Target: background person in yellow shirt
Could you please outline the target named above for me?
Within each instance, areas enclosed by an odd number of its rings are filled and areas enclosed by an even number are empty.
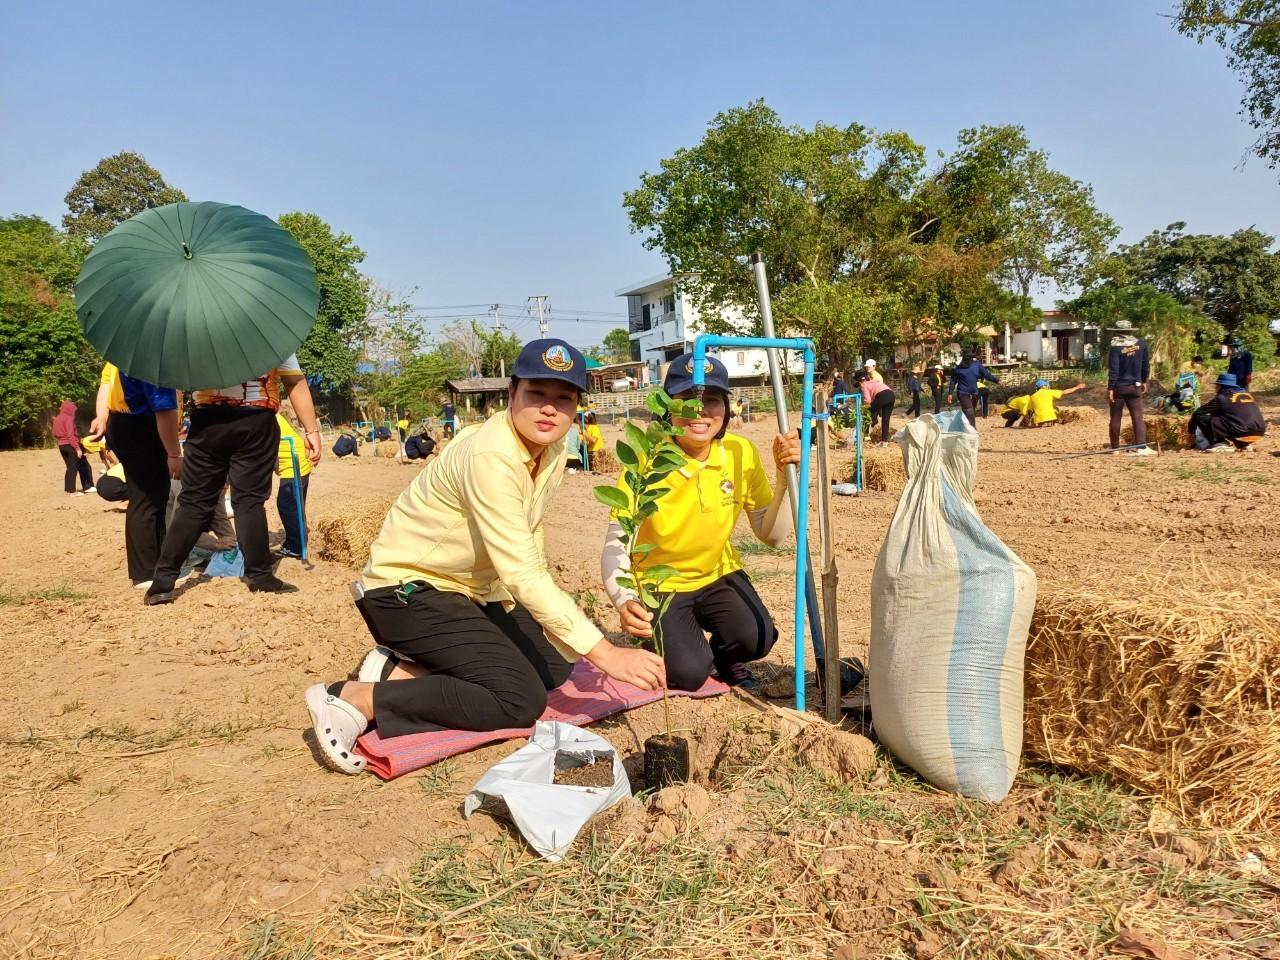
[[[1006,428],[1011,428],[1019,421],[1024,421],[1024,425],[1029,425],[1031,401],[1031,393],[1009,398],[1005,412],[1002,414]]]
[[[597,422],[597,414],[593,411],[588,411],[585,416],[585,429],[583,433],[587,446],[591,470],[595,470],[597,457],[605,448],[605,441],[600,427]]]
[[[645,650],[612,646],[552,578],[543,551],[542,522],[565,470],[565,436],[587,384],[585,357],[563,340],[547,339],[526,344],[516,361],[509,391],[509,408],[459,432],[421,472],[395,502],[371,548],[357,604],[378,646],[364,658],[355,681],[312,685],[304,695],[322,755],[332,769],[353,775],[364,769],[364,760],[352,752],[356,740],[374,720],[383,738],[440,727],[481,731],[530,726],[545,709],[547,692],[567,680],[574,661],[583,656],[609,676],[651,690],[666,683],[662,659]]]
[[[1040,379],[1035,382],[1036,390],[1031,396],[1030,404],[1033,426],[1040,427],[1057,423],[1057,413],[1053,401],[1086,389],[1086,385],[1082,383],[1066,390],[1051,389],[1049,381]]]
[[[657,513],[642,525],[637,542],[656,545],[644,558],[644,565],[669,565],[679,572],[665,583],[676,595],[662,620],[667,681],[674,689],[695,690],[706,681],[714,664],[722,681],[751,688],[755,683],[746,663],[764,658],[778,638],[776,626],[745,572],[730,538],[739,515],[745,511],[755,536],[776,547],[792,533],[793,519],[786,495],[786,465],[801,460],[798,430],[774,438],[773,449],[777,491],[771,487],[758,451],[749,440],[727,432],[728,373],[722,361],[708,357],[702,412],[698,420],[673,420],[685,432],[675,440],[686,456],[686,465],[664,479],[669,491],[661,500]],[[637,638],[651,638],[653,615],[634,594],[616,581],[630,570],[630,559],[623,549],[621,525],[612,521],[602,556],[602,577],[625,632]],[[685,354],[670,363],[663,389],[682,400],[693,396],[692,354]]]
[[[303,530],[299,520],[299,495],[301,499],[302,523],[305,523],[305,507],[308,491],[309,477],[313,469],[312,463],[306,452],[303,439],[284,416],[277,411],[276,417],[280,431],[277,472],[280,479],[277,497],[277,510],[285,532],[285,540],[278,554],[283,557],[302,558]],[[298,489],[295,494],[293,461],[295,455],[299,465]],[[293,442],[292,452],[289,443],[290,438]]]

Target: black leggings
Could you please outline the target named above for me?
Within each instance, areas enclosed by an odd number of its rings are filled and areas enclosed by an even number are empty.
[[[555,648],[529,612],[518,604],[508,613],[500,603],[477,603],[462,595],[441,591],[420,583],[402,599],[402,588],[386,587],[369,591],[357,604],[376,642],[431,672],[427,677],[377,682],[373,690],[374,713],[381,737],[391,737],[442,727],[479,731],[529,727],[546,708],[547,692],[565,682],[573,667]]]
[[[912,417],[919,417],[921,412],[921,396],[919,390],[912,392],[912,402],[907,412],[907,416]]]
[[[77,447],[66,445],[59,445],[58,449],[65,465],[64,486],[64,491],[69,494],[75,492],[76,477],[78,472],[82,490],[87,491],[94,486],[91,471],[87,457],[82,455]]]
[[[889,441],[891,415],[895,400],[895,395],[893,389],[885,389],[877,394],[870,403],[869,408],[872,432],[877,416],[881,422],[881,442]]]
[[[767,654],[777,640],[778,632],[767,610],[745,573],[737,570],[698,590],[677,594],[662,620],[665,665],[669,687],[682,690],[696,690],[706,682],[713,665],[724,675],[730,664],[759,660]]]
[[[171,487],[166,450],[158,434],[154,412],[134,415],[122,412],[112,412],[108,419],[107,438],[110,447],[119,459],[125,470],[128,503],[125,521],[125,540],[128,575],[134,584],[152,579],[166,531],[166,513]]]
[[[1113,388],[1114,399],[1110,401],[1110,413],[1109,436],[1111,448],[1120,447],[1120,435],[1124,411],[1127,407],[1134,430],[1134,445],[1142,445],[1146,443],[1146,435],[1143,411],[1143,395],[1141,390],[1136,384]]]

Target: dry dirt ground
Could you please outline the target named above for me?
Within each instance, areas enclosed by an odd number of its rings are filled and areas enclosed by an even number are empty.
[[[195,580],[170,607],[146,609],[124,575],[122,512],[95,497],[66,498],[53,451],[0,454],[0,664],[8,678],[0,740],[0,957],[433,956],[599,958],[645,956],[1031,957],[1035,956],[1280,957],[1275,874],[1235,866],[1252,851],[1275,870],[1276,838],[1187,836],[1148,803],[1095,781],[1028,769],[1007,802],[995,808],[937,793],[880,754],[838,761],[796,749],[800,726],[773,708],[733,697],[675,704],[677,723],[696,743],[701,788],[625,806],[589,830],[563,865],[537,862],[501,818],[461,819],[460,799],[485,768],[515,748],[501,743],[388,784],[321,770],[305,741],[304,686],[345,675],[370,642],[346,592],[353,570],[286,560],[278,571],[302,590],[285,597],[253,596],[234,580]],[[1199,558],[1214,564],[1273,569],[1280,553],[1277,440],[1252,455],[1054,458],[1102,446],[1105,424],[1007,431],[996,417],[983,421],[976,501],[987,524],[1047,581],[1107,573],[1123,591],[1126,572]],[[547,547],[556,577],[607,629],[616,625],[597,581],[605,511],[589,494],[599,477],[567,476],[548,527]],[[866,653],[870,573],[898,494],[834,499],[844,649]],[[327,458],[312,478],[310,517],[325,516],[358,496],[395,494],[420,467]],[[789,661],[792,554],[752,552],[747,565],[783,631],[774,660]],[[662,716],[656,704],[598,727],[631,758]],[[1280,401],[1264,399],[1273,437],[1280,436]],[[744,431],[763,445],[770,425],[756,422]],[[848,477],[849,454],[834,452],[838,478]]]

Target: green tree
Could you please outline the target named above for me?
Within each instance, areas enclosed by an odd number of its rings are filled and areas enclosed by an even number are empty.
[[[36,216],[17,216],[0,220],[0,437],[7,446],[41,439],[40,432],[61,399],[72,399],[83,406],[92,400],[101,360],[82,335],[75,311],[73,295],[75,280],[87,251],[86,242],[58,231],[53,225]]]
[[[629,331],[625,328],[618,327],[608,332],[603,339],[602,350],[604,357],[608,362],[619,363],[631,360],[631,343]]]
[[[467,376],[466,358],[453,344],[440,344],[430,351],[412,356],[394,376],[387,377],[375,394],[377,401],[385,406],[409,412],[412,416],[421,417],[438,413],[444,398],[445,385],[448,380]]]
[[[1180,364],[1198,352],[1208,356],[1222,337],[1222,326],[1199,310],[1182,302],[1172,294],[1144,284],[1126,286],[1103,284],[1060,306],[1072,315],[1099,326],[1103,332],[1102,344],[1104,356],[1107,339],[1106,328],[1123,319],[1131,321],[1149,345],[1153,364],[1159,376],[1168,377],[1176,373]]]
[[[1184,233],[1185,223],[1177,222],[1162,231],[1154,231],[1135,244],[1120,247],[1104,268],[1115,286],[1149,285],[1213,319],[1228,333],[1238,333],[1250,316],[1280,317],[1280,253],[1274,249],[1276,239],[1254,228],[1241,229],[1228,236]]]
[[[292,212],[279,217],[279,224],[289,231],[309,255],[316,270],[320,296],[316,323],[297,353],[302,368],[309,376],[318,378],[325,392],[336,393],[348,391],[355,382],[358,352],[369,335],[371,283],[357,270],[366,253],[354,244],[353,238],[346,233],[336,234],[329,225],[314,213]]]
[[[62,221],[64,229],[71,235],[93,241],[99,239],[120,223],[149,208],[187,200],[183,192],[167,183],[159,172],[139,154],[126,151],[102,159],[94,168],[82,173],[65,197],[68,210]]]
[[[1202,43],[1208,38],[1228,51],[1228,65],[1240,76],[1246,87],[1241,110],[1260,134],[1252,149],[1272,168],[1280,167],[1280,0],[1181,0],[1173,19],[1177,31]]]

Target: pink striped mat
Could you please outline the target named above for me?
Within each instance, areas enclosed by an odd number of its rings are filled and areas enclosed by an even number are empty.
[[[368,759],[368,768],[382,779],[389,780],[453,756],[494,742],[531,736],[532,727],[479,732],[445,729],[386,739],[381,738],[375,729],[360,737],[356,750]],[[566,682],[548,694],[548,705],[540,719],[560,721],[583,726],[617,713],[654,702],[661,698],[661,691],[646,691],[629,684],[611,679],[585,660],[580,660]],[[724,694],[730,687],[715,679],[710,679],[696,691],[669,691],[670,695],[703,698]]]

